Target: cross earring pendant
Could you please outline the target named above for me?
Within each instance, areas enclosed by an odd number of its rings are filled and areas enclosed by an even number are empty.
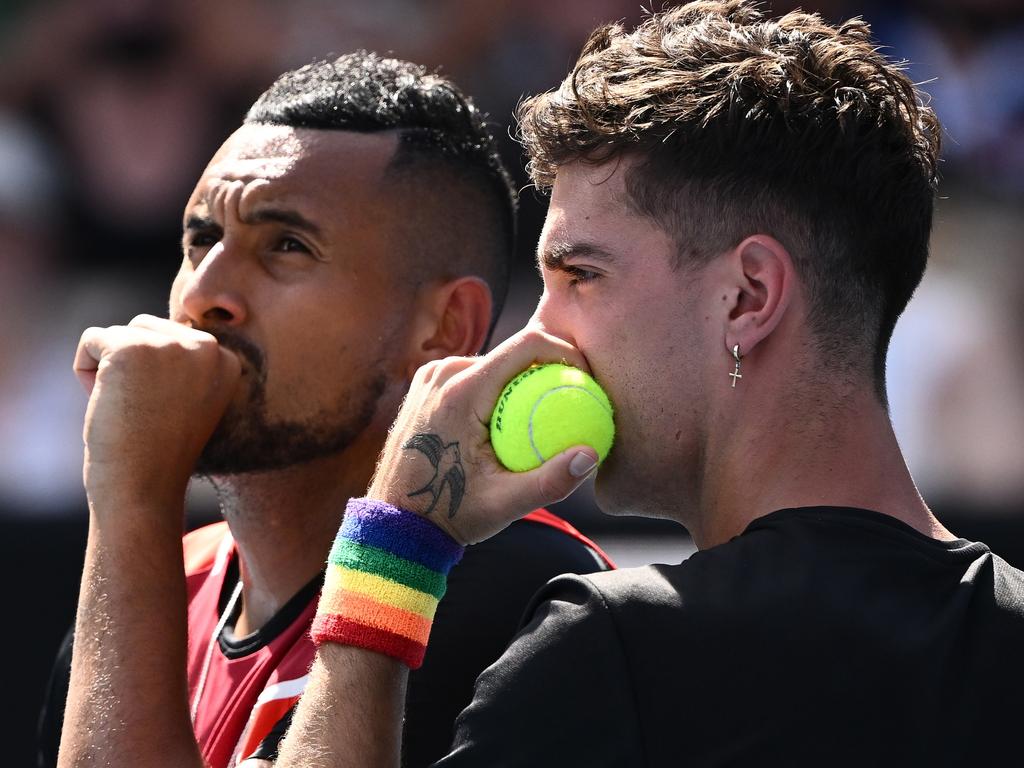
[[[736,387],[737,380],[743,378],[742,374],[740,372],[740,365],[738,361],[735,364],[735,371],[729,374],[732,379],[731,387],[734,388]]]
[[[735,362],[735,368],[733,372],[728,375],[732,378],[731,388],[736,388],[737,380],[743,378],[742,374],[740,372],[740,363],[742,356],[740,350],[739,343],[733,346],[732,352]]]

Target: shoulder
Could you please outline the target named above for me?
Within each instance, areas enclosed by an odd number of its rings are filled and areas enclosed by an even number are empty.
[[[781,576],[778,564],[747,562],[745,549],[732,544],[695,554],[679,565],[654,565],[574,576],[565,575],[551,581],[534,597],[528,612],[529,622],[543,622],[548,626],[539,636],[572,652],[572,645],[599,642],[621,655],[632,674],[649,667],[655,657],[667,653],[673,658],[705,656],[713,649],[716,654],[742,653],[746,636],[764,631],[767,625],[784,623],[801,609],[796,599],[798,575]]]
[[[517,522],[487,541],[468,547],[462,561],[449,574],[445,596],[438,606],[423,667],[410,674],[403,745],[407,764],[429,764],[449,747],[453,721],[471,700],[476,677],[500,657],[520,627],[526,609],[533,595],[549,581],[563,573],[587,573],[608,567],[596,549],[563,520],[547,514]]]
[[[732,592],[735,598],[743,590],[741,582],[747,579],[735,579],[741,555],[728,545],[720,551],[697,552],[679,564],[657,564],[589,574],[574,580],[560,579],[550,585],[551,591],[538,595],[538,600],[548,599],[552,596],[586,595],[586,605],[593,609],[599,607],[613,617],[643,611],[669,611],[674,618],[697,611],[708,601],[708,595],[714,593],[712,600],[720,609],[725,592]]]
[[[1024,572],[1009,563],[1001,557],[993,553],[991,557],[996,591],[998,600],[1020,610],[1024,610]]]
[[[591,573],[608,567],[596,551],[557,525],[520,520],[487,541],[468,547],[462,560],[449,574],[446,594],[438,607],[424,669],[418,676],[422,679],[429,678],[433,669],[446,669],[449,677],[454,669],[466,671],[466,701],[478,672],[499,657],[518,630],[534,595],[553,579],[567,573]]]
[[[566,574],[552,580],[535,595],[528,608],[522,632],[534,633],[545,642],[564,647],[572,654],[575,642],[600,643],[627,657],[640,649],[633,647],[632,636],[638,633],[642,634],[659,623],[678,625],[687,623],[687,614],[695,611],[694,601],[682,599],[684,594],[698,589],[691,588],[683,566],[646,566],[580,575]]]
[[[472,702],[456,722],[456,736],[451,753],[441,766],[477,765],[510,766],[549,764],[612,764],[626,766],[642,762],[642,738],[629,664],[621,646],[613,617],[589,576],[562,576],[552,581],[538,594],[528,620],[500,658],[479,675]],[[614,739],[601,738],[601,734],[615,734]],[[517,747],[509,751],[510,739]]]
[[[962,580],[982,588],[978,590],[984,598],[976,602],[975,613],[989,613],[988,620],[994,622],[998,627],[994,632],[1002,638],[1013,636],[1021,637],[1024,630],[1024,572],[1013,566],[996,554],[989,552],[985,563],[981,558],[973,564]]]
[[[595,584],[591,576],[563,575],[551,581],[536,595],[527,611],[526,619],[497,667],[490,670],[490,681],[480,680],[479,685],[484,687],[516,684],[517,669],[526,661],[534,669],[545,668],[543,675],[553,675],[553,679],[577,674],[581,668],[587,670],[586,675],[596,675],[600,666],[606,668],[609,660],[621,656],[613,611],[609,607],[604,594]],[[588,658],[598,666],[587,669]]]

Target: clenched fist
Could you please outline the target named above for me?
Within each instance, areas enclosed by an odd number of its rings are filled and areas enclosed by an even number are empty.
[[[367,496],[426,516],[463,545],[488,538],[537,507],[563,499],[578,487],[597,465],[596,450],[587,446],[573,447],[530,472],[513,473],[500,466],[489,443],[489,419],[496,400],[507,381],[533,363],[562,362],[587,370],[586,362],[579,350],[562,340],[538,330],[525,329],[485,356],[436,360],[419,369],[387,441]]]
[[[130,503],[145,499],[173,499],[183,494],[197,459],[238,387],[241,365],[236,354],[221,346],[213,335],[166,319],[141,314],[125,326],[86,329],[81,338],[74,363],[75,372],[90,396],[84,426],[85,455],[84,478],[90,501],[100,498]]]

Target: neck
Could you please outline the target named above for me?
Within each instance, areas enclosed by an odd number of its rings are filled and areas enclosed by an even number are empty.
[[[741,533],[753,520],[779,509],[813,506],[840,506],[864,508],[893,516],[924,534],[939,539],[956,538],[935,519],[918,492],[897,443],[886,411],[869,384],[841,391],[815,392],[784,386],[773,391],[794,391],[791,397],[758,402],[756,391],[740,392],[718,423],[726,425],[715,441],[708,441],[702,463],[702,494],[693,520],[685,520],[699,549],[718,545]]]
[[[380,442],[370,451],[361,437],[344,452],[273,472],[223,476],[212,479],[225,517],[237,546],[243,587],[241,611],[235,626],[235,633],[241,636],[259,629],[297,592],[323,570],[329,549],[343,517],[348,498],[364,495],[372,474]]]

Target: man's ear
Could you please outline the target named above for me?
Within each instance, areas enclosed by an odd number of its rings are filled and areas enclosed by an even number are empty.
[[[485,343],[491,322],[492,298],[488,285],[480,277],[464,276],[427,288],[419,318],[415,345],[410,362],[410,378],[417,368],[432,360],[452,356],[465,356],[477,354]]]
[[[776,329],[783,318],[796,289],[796,273],[791,256],[783,245],[770,236],[758,234],[746,238],[733,250],[729,272],[733,301],[726,320],[725,345],[730,352],[737,343],[743,356],[749,354]]]

